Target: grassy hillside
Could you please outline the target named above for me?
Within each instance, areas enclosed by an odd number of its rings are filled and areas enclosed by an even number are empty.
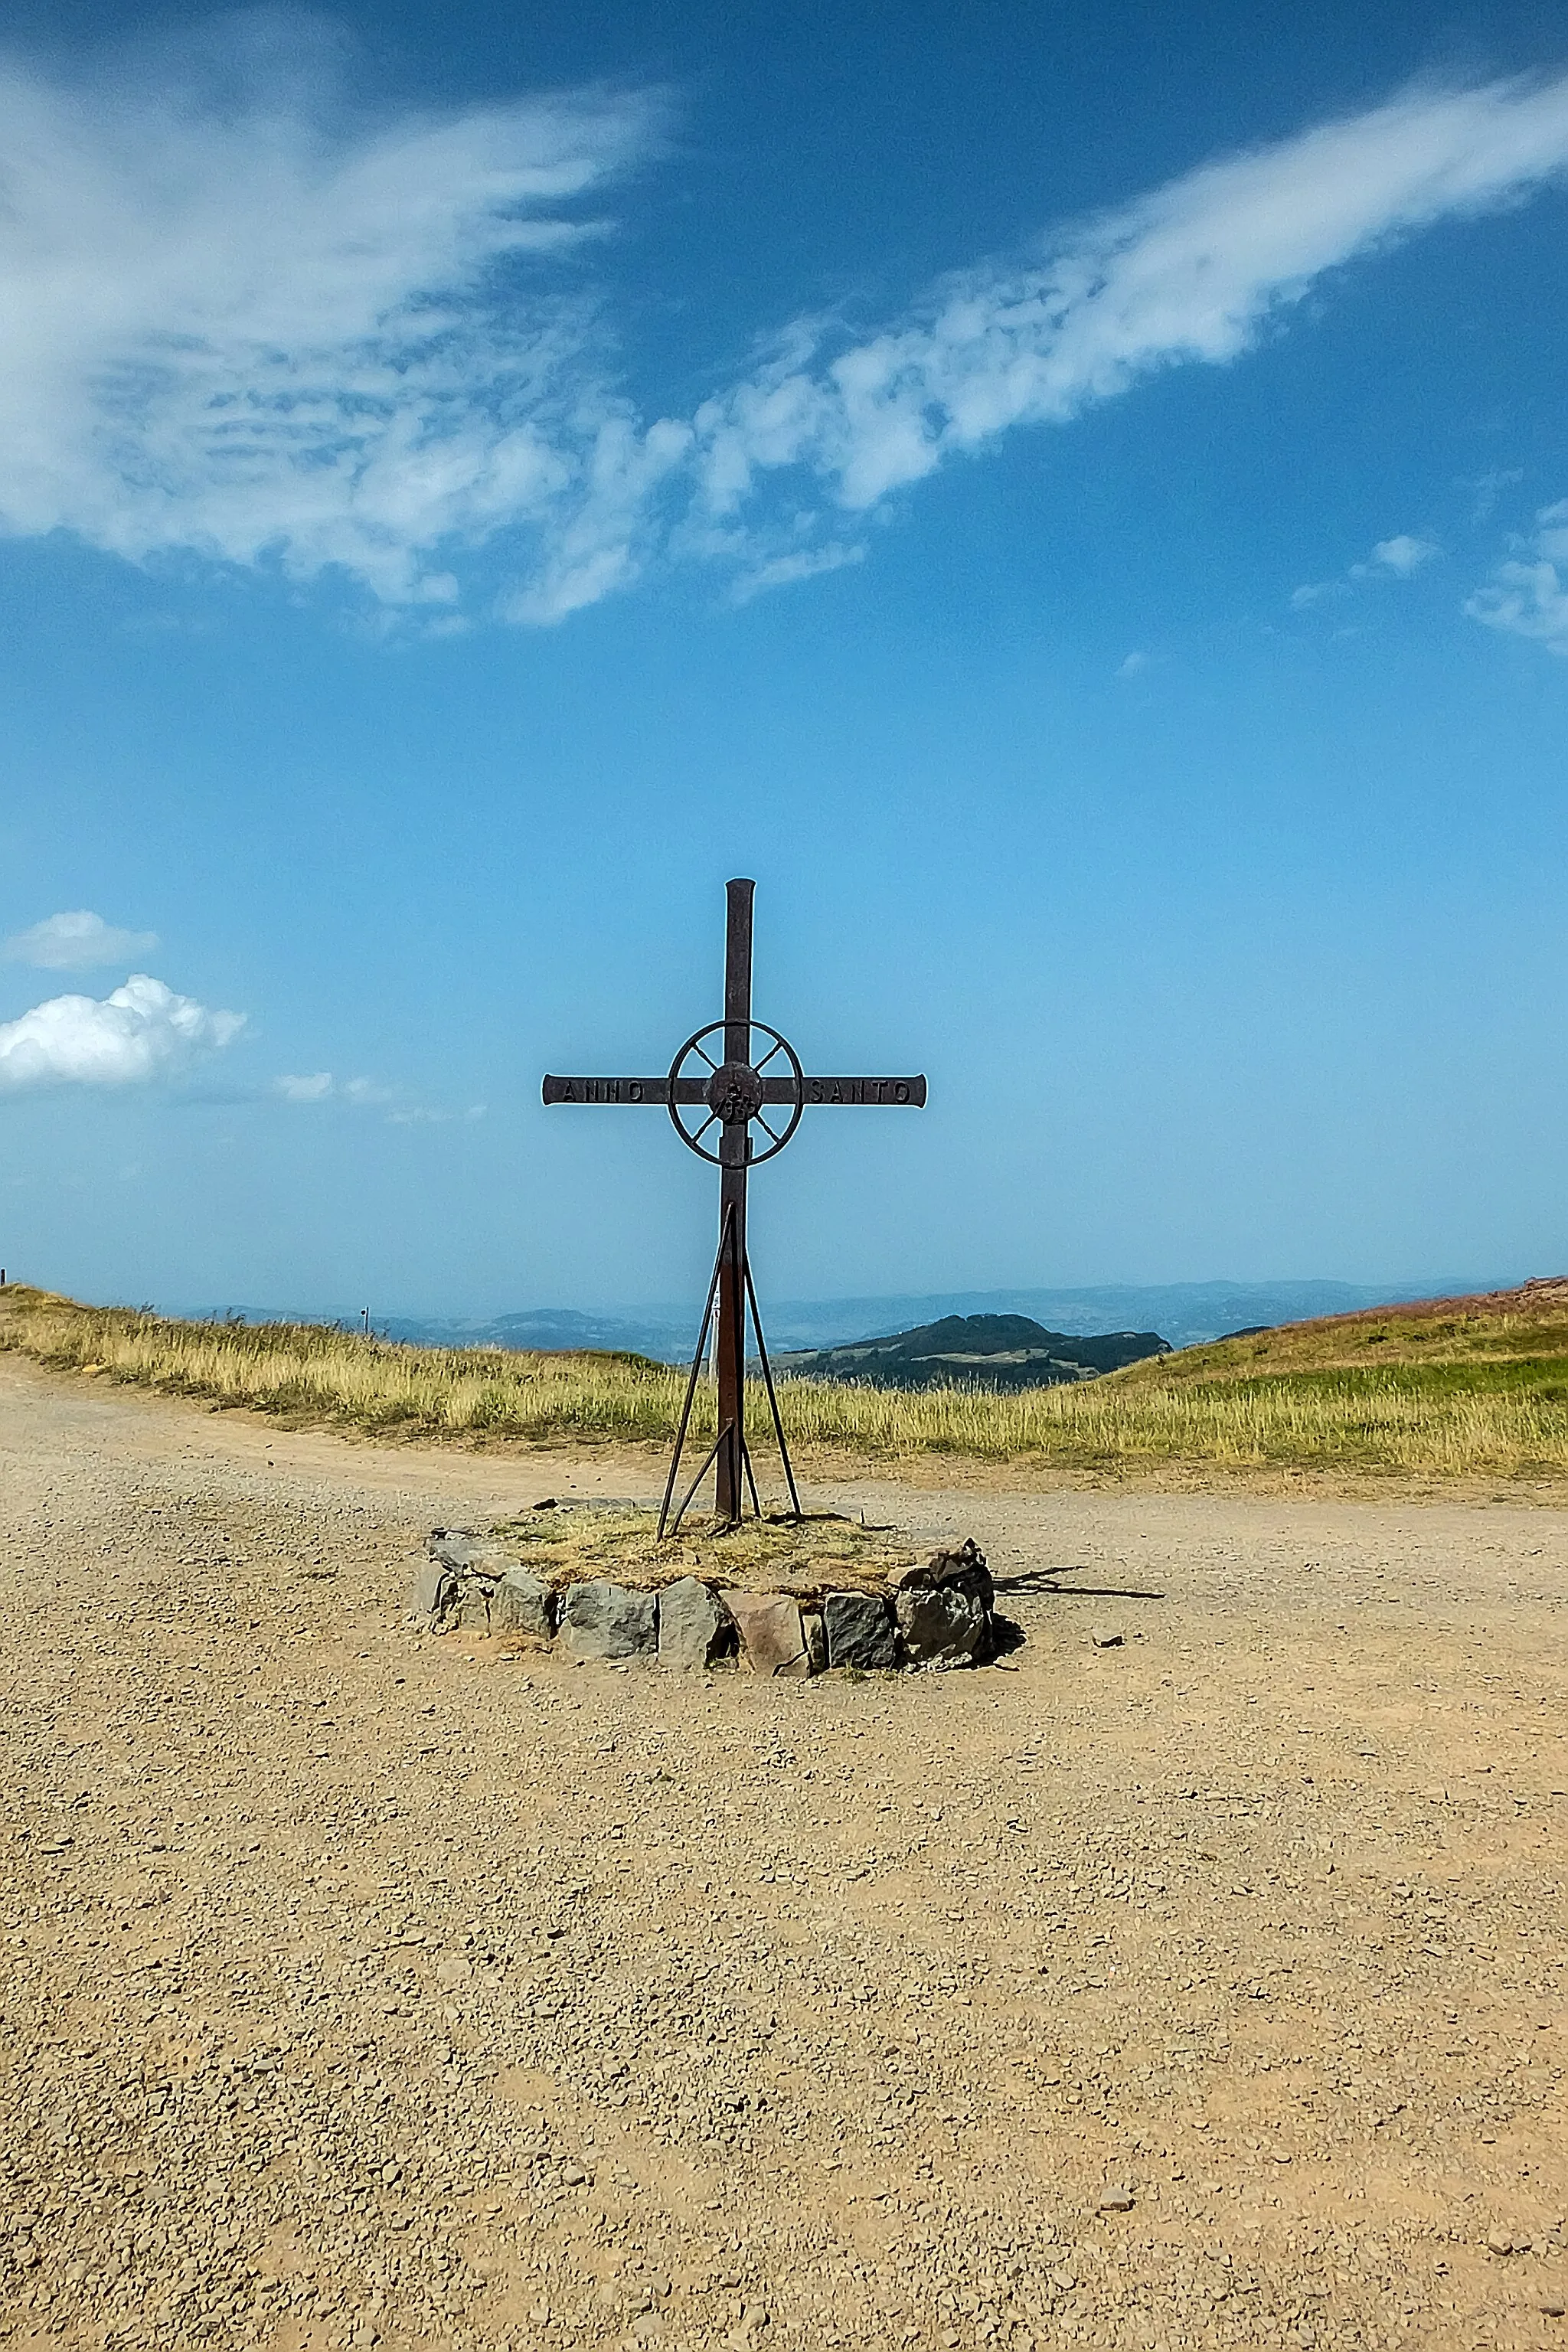
[[[1133,1367],[1122,1377],[1130,1383],[1227,1384],[1283,1381],[1331,1382],[1344,1390],[1394,1375],[1401,1386],[1432,1394],[1531,1394],[1551,1403],[1568,1402],[1568,1279],[1532,1282],[1517,1290],[1464,1298],[1415,1302],[1297,1324],[1187,1349],[1163,1360]]]
[[[1432,1482],[1558,1482],[1568,1479],[1568,1281],[1488,1297],[1342,1317],[1181,1351],[1083,1384],[1006,1395],[940,1388],[912,1393],[793,1380],[780,1392],[792,1444],[879,1462],[932,1454],[1080,1475],[1205,1480],[1281,1474]],[[668,1443],[679,1408],[685,1374],[636,1357],[416,1348],[311,1327],[184,1323],[129,1309],[97,1309],[15,1285],[0,1295],[0,1345],[60,1369],[264,1412],[295,1423],[476,1443]],[[711,1391],[700,1389],[693,1432],[703,1449],[714,1433]],[[766,1402],[759,1388],[747,1408],[765,1425]]]

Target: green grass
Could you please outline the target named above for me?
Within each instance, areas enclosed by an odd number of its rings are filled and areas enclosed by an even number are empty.
[[[1183,1351],[1086,1384],[1003,1395],[952,1389],[910,1392],[791,1381],[780,1391],[792,1446],[879,1464],[927,1456],[1105,1477],[1219,1479],[1296,1473],[1418,1481],[1559,1482],[1568,1477],[1568,1298],[1524,1294],[1501,1301],[1333,1319]],[[685,1374],[637,1357],[412,1348],[311,1326],[186,1323],[128,1309],[94,1308],[15,1285],[0,1296],[0,1345],[48,1365],[308,1423],[382,1436],[545,1445],[668,1444],[679,1409]],[[700,1454],[715,1433],[712,1392],[700,1387],[692,1431]],[[747,1409],[765,1423],[765,1397],[757,1388]]]

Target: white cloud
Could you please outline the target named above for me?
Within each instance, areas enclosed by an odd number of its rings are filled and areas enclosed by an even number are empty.
[[[1361,578],[1383,571],[1400,578],[1409,578],[1417,570],[1443,552],[1436,542],[1408,534],[1399,534],[1375,545],[1367,562],[1352,567],[1352,576]]]
[[[290,60],[278,40],[198,87],[117,79],[68,89],[13,58],[0,72],[0,526],[20,534],[63,529],[136,562],[174,551],[309,578],[337,567],[385,608],[450,628],[484,572],[475,551],[494,541],[514,580],[500,608],[518,622],[550,622],[625,587],[655,555],[731,565],[744,594],[854,561],[863,551],[843,520],[1017,425],[1061,425],[1168,365],[1231,362],[1331,271],[1442,219],[1512,204],[1568,166],[1568,78],[1413,90],[1363,114],[1201,167],[1100,218],[1052,235],[1023,259],[978,263],[866,337],[823,319],[787,324],[763,363],[681,416],[642,421],[616,386],[588,271],[605,228],[582,213],[658,142],[657,101],[600,91],[367,121],[342,102],[318,57]]]
[[[862,544],[832,541],[804,549],[782,551],[757,561],[735,581],[731,592],[732,602],[743,605],[760,594],[782,586],[795,584],[863,561],[867,551]]]
[[[1119,678],[1127,679],[1136,676],[1148,666],[1148,655],[1141,650],[1133,650],[1126,656],[1117,668],[1116,675]]]
[[[1478,522],[1489,520],[1495,511],[1501,491],[1523,480],[1522,468],[1493,469],[1471,479],[1461,478],[1461,487],[1468,488],[1474,494],[1472,519]]]
[[[362,1076],[341,1081],[326,1071],[312,1074],[279,1076],[273,1082],[274,1090],[287,1100],[298,1103],[311,1103],[331,1100],[344,1101],[359,1108],[383,1108],[398,1102],[400,1090]]]
[[[558,265],[600,232],[573,208],[650,145],[657,110],[650,100],[593,93],[347,125],[339,93],[321,79],[309,91],[289,58],[242,48],[233,64],[249,85],[239,105],[198,88],[59,88],[15,59],[0,68],[0,516],[14,533],[68,528],[94,544],[139,561],[174,548],[243,565],[271,558],[300,577],[339,564],[385,603],[450,604],[458,592],[447,558],[501,527],[540,522],[580,500],[599,437],[620,421],[597,383],[598,335],[591,303],[565,284]]]
[[[1330,270],[1445,217],[1503,205],[1568,166],[1568,79],[1533,84],[1513,79],[1464,91],[1415,90],[1369,112],[1198,170],[1077,232],[1054,239],[1037,264],[1008,268],[990,264],[946,281],[911,315],[862,343],[836,349],[831,330],[795,329],[774,362],[697,413],[706,488],[715,510],[735,511],[766,470],[802,467],[830,483],[843,506],[860,509],[1016,425],[1063,424],[1165,365],[1232,361]]]
[[[73,994],[51,999],[0,1027],[0,1092],[62,1084],[116,1086],[143,1083],[176,1076],[202,1056],[227,1046],[244,1024],[244,1014],[208,1009],[146,975],[134,975],[103,1001]]]
[[[488,1106],[483,1103],[473,1105],[462,1112],[419,1108],[394,1111],[389,1114],[389,1123],[402,1125],[442,1125],[458,1122],[472,1123],[487,1116]]]
[[[1303,584],[1293,591],[1289,600],[1291,611],[1301,612],[1327,600],[1341,599],[1352,593],[1352,583],[1389,577],[1406,579],[1443,552],[1436,542],[1408,534],[1400,534],[1376,544],[1366,560],[1352,562],[1342,578]]]
[[[56,914],[5,940],[0,950],[4,960],[24,963],[37,969],[68,971],[87,970],[124,963],[153,950],[158,945],[156,933],[133,931],[111,926],[95,913],[79,910]]]
[[[1568,658],[1568,586],[1564,586],[1563,569],[1568,567],[1568,500],[1542,509],[1536,518],[1536,530],[1528,538],[1515,541],[1517,553],[1496,567],[1489,581],[1466,601],[1465,613],[1484,625],[1541,643],[1556,655]]]

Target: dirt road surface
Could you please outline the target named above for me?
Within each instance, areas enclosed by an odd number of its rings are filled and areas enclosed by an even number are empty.
[[[404,1618],[407,1550],[426,1531],[554,1493],[646,1491],[648,1465],[369,1448],[0,1362],[5,1818],[0,2099],[0,2334],[13,2347],[387,2347],[389,2352],[615,2346],[758,2352],[782,2347],[1567,2347],[1565,1515],[1548,1509],[860,1487],[826,1497],[935,1537],[978,1536],[999,1575],[1060,1580],[1005,1598],[1026,1641],[998,1670],[804,1685],[585,1667],[416,1632]]]

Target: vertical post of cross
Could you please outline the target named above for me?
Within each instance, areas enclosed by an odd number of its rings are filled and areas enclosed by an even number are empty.
[[[721,1138],[721,1261],[717,1301],[718,1422],[722,1436],[716,1461],[716,1516],[722,1520],[737,1523],[742,1515],[745,1472],[744,1415],[747,1174],[751,1150],[749,1105],[731,1097]],[[747,1066],[751,1061],[751,1044],[753,880],[738,877],[728,882],[724,1000],[724,1063]]]

